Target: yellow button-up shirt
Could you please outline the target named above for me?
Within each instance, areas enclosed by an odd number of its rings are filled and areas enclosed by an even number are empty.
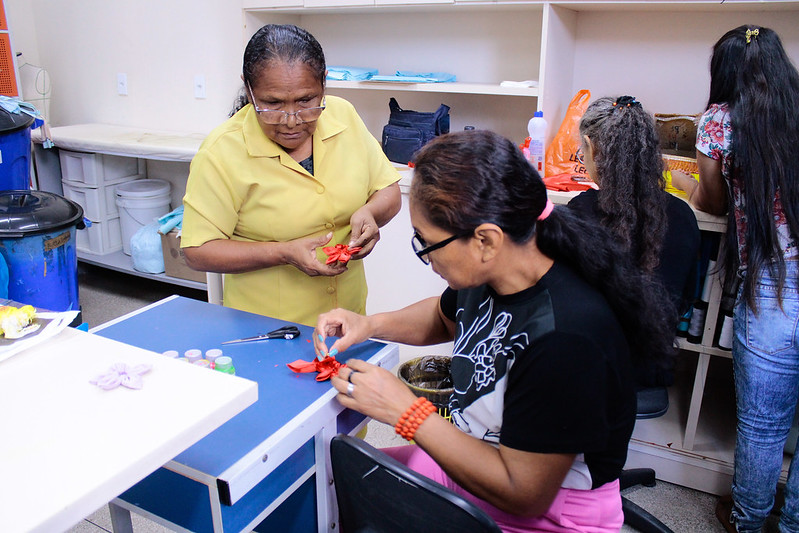
[[[326,108],[319,119],[313,137],[314,176],[307,172],[278,145],[264,135],[251,105],[246,106],[207,136],[192,162],[185,196],[181,247],[193,247],[218,239],[263,242],[282,242],[334,232],[330,245],[350,242],[350,217],[377,191],[398,181],[399,175],[350,103],[334,96],[326,96]],[[226,306],[314,326],[318,314],[339,306],[360,313],[365,313],[366,283],[362,261],[350,261],[347,272],[335,277],[310,277],[289,264],[249,272],[225,275],[224,302]],[[327,258],[320,248],[316,254],[323,263]]]

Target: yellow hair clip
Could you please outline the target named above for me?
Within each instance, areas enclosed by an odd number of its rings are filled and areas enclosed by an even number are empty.
[[[749,44],[751,43],[751,37],[755,37],[756,39],[759,34],[759,29],[755,29],[753,30],[747,29],[746,32],[746,43]]]

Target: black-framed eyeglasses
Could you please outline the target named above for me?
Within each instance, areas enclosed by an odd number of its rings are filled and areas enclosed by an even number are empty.
[[[249,83],[248,82],[247,87],[253,107],[256,112],[265,124],[275,125],[287,123],[289,116],[294,116],[298,124],[317,121],[325,107],[325,97],[322,98],[321,106],[302,109],[294,112],[290,112],[279,110],[272,110],[264,108],[259,108],[256,103]]]
[[[414,251],[417,256],[424,264],[429,265],[430,261],[428,254],[443,247],[460,238],[462,238],[470,234],[456,234],[437,243],[429,245],[421,238],[419,234],[415,231],[411,239],[411,244]]]

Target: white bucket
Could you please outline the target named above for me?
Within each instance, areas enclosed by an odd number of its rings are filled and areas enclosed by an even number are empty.
[[[153,179],[143,179],[122,183],[116,187],[116,203],[119,209],[123,248],[124,254],[131,255],[130,241],[133,236],[141,227],[152,222],[161,216],[170,212],[170,202],[171,184],[165,180]]]

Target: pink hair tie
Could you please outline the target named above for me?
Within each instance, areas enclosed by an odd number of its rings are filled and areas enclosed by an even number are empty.
[[[547,199],[547,202],[544,209],[538,217],[537,220],[540,221],[544,220],[550,215],[554,208],[554,205],[550,199]]]

